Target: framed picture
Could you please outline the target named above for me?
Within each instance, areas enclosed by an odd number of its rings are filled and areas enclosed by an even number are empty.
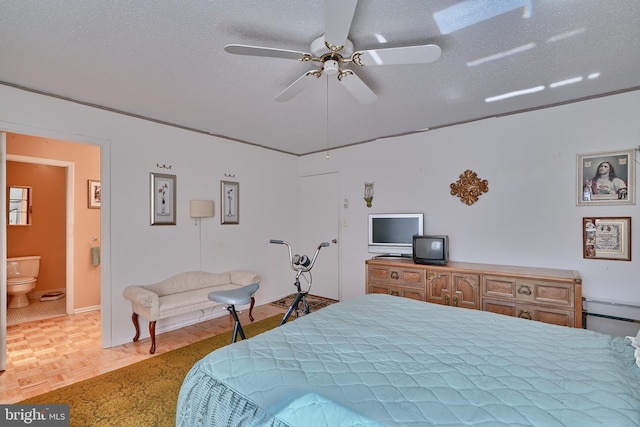
[[[239,224],[239,182],[221,181],[221,224]]]
[[[101,206],[101,182],[98,180],[88,180],[88,208],[92,208],[99,209]]]
[[[177,179],[175,175],[162,174],[158,173],[151,173],[151,190],[150,195],[151,225],[176,225],[176,183]]]
[[[577,158],[577,205],[608,205],[635,204],[635,149],[622,151],[587,154],[579,154]]]
[[[589,217],[583,219],[583,258],[631,261],[631,217]]]

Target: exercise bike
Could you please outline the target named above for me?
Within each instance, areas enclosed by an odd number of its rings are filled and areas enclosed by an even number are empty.
[[[271,239],[269,243],[276,244],[282,244],[287,246],[289,255],[290,267],[296,272],[294,284],[297,290],[297,294],[280,322],[279,326],[285,324],[294,311],[296,318],[310,313],[309,305],[306,298],[311,288],[312,282],[311,270],[315,263],[321,248],[330,246],[329,242],[324,242],[320,243],[311,259],[305,255],[292,254],[292,250],[290,245],[287,241],[281,240],[275,240]],[[303,291],[300,282],[302,276],[308,284],[307,289]]]

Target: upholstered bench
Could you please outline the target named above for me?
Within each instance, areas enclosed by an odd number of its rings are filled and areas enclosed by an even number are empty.
[[[138,316],[142,316],[149,320],[149,332],[151,340],[150,354],[154,353],[156,348],[155,331],[156,322],[162,319],[224,304],[221,302],[210,300],[208,296],[210,292],[236,289],[250,284],[259,283],[260,277],[256,273],[245,271],[232,271],[224,273],[212,273],[200,271],[194,271],[179,274],[155,284],[132,286],[127,287],[124,291],[124,297],[132,302],[132,319],[136,332],[133,341],[138,341],[140,334]],[[250,304],[249,317],[253,321],[252,311],[255,301],[252,295]]]

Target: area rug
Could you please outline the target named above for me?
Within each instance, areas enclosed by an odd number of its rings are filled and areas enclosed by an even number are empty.
[[[229,331],[187,346],[164,353],[126,367],[19,402],[19,404],[70,404],[70,426],[88,427],[99,426],[154,426],[175,426],[176,407],[179,390],[187,373],[194,363],[216,349],[230,344],[232,335]],[[242,326],[248,338],[276,327],[281,319],[281,314],[253,323]]]
[[[306,299],[308,303],[310,308],[310,312],[313,312],[332,304],[339,302],[336,300],[323,297],[311,295],[307,295]],[[270,304],[280,307],[288,308],[290,306],[297,294],[292,294],[286,297],[275,301]]]

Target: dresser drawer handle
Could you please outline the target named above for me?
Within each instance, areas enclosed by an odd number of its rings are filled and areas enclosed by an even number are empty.
[[[395,280],[399,279],[399,273],[395,271],[392,271],[390,276],[392,280],[393,279],[397,279]]]
[[[449,295],[445,295],[445,305],[448,305],[446,306],[450,305],[450,297]]]
[[[532,317],[530,313],[526,310],[521,310],[519,314],[518,315],[519,318],[523,318],[528,320],[532,320]]]
[[[458,296],[455,296],[453,297],[454,307],[458,307],[458,303],[459,299]]]
[[[520,285],[517,292],[522,295],[526,295],[528,296],[532,294],[532,292],[530,286],[526,285]]]
[[[390,295],[395,296],[399,296],[399,292],[394,290],[393,289],[390,293]]]

